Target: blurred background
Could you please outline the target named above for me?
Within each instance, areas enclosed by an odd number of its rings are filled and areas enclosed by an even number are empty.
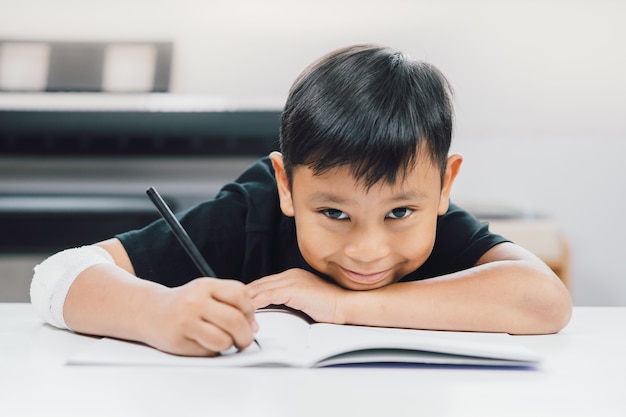
[[[255,158],[275,147],[278,115],[290,85],[304,67],[328,51],[350,44],[369,42],[386,44],[440,67],[455,89],[456,121],[453,149],[466,157],[451,196],[531,250],[546,253],[566,279],[576,305],[626,305],[625,221],[623,215],[626,169],[626,53],[626,1],[509,1],[319,0],[315,2],[294,0],[184,0],[0,1],[0,218],[3,232],[0,247],[0,301],[26,301],[32,266],[54,250],[109,236],[112,230],[143,225],[155,215],[142,191],[154,184],[178,210],[208,197]],[[72,52],[88,45],[82,61],[74,61],[67,48]]]

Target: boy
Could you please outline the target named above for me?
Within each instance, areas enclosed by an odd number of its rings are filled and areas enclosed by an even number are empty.
[[[220,279],[202,277],[163,221],[158,221],[141,230],[125,233],[98,244],[60,252],[36,267],[31,290],[32,303],[49,323],[76,331],[140,341],[165,351],[183,355],[213,355],[232,346],[243,348],[252,343],[257,326],[253,311],[270,304],[282,304],[303,311],[317,321],[406,328],[521,333],[552,333],[564,328],[571,315],[571,301],[568,290],[544,263],[523,249],[494,234],[465,211],[449,202],[450,189],[463,161],[459,154],[449,155],[453,115],[449,87],[443,75],[431,65],[413,61],[397,51],[373,45],[358,45],[333,52],[308,67],[293,84],[283,113],[280,132],[281,150],[254,164],[233,183],[226,185],[214,200],[200,204],[178,217]]]

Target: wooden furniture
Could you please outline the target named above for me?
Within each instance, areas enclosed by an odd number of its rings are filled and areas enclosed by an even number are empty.
[[[556,223],[549,219],[539,218],[511,218],[507,219],[485,219],[490,224],[490,230],[507,238],[538,256],[556,273],[568,288],[570,288],[570,273],[569,269],[570,263],[568,243]]]

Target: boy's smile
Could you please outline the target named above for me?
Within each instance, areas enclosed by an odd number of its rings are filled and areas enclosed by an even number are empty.
[[[348,166],[340,166],[317,176],[308,166],[295,166],[292,172],[291,188],[285,176],[280,153],[273,153],[272,158],[278,183],[282,211],[286,215],[295,217],[298,246],[305,260],[319,272],[331,277],[344,288],[356,290],[366,290],[379,288],[398,281],[404,276],[420,267],[430,255],[435,241],[437,216],[447,211],[450,186],[462,160],[460,155],[450,156],[448,163],[448,172],[441,187],[439,169],[426,158],[421,156],[416,165],[408,169],[406,176],[392,185],[382,181],[368,189],[359,181],[354,178]]]

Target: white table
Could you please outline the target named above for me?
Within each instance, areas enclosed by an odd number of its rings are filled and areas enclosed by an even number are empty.
[[[92,343],[95,339],[51,328],[40,321],[29,304],[0,304],[0,416],[211,416],[215,417],[236,416],[375,416],[379,417],[416,416],[626,416],[626,307],[576,307],[571,324],[559,334],[544,336],[517,336],[520,342],[542,354],[545,360],[537,370],[417,367],[297,369],[260,368],[246,369],[230,369],[159,367],[73,367],[64,365],[67,358]]]

